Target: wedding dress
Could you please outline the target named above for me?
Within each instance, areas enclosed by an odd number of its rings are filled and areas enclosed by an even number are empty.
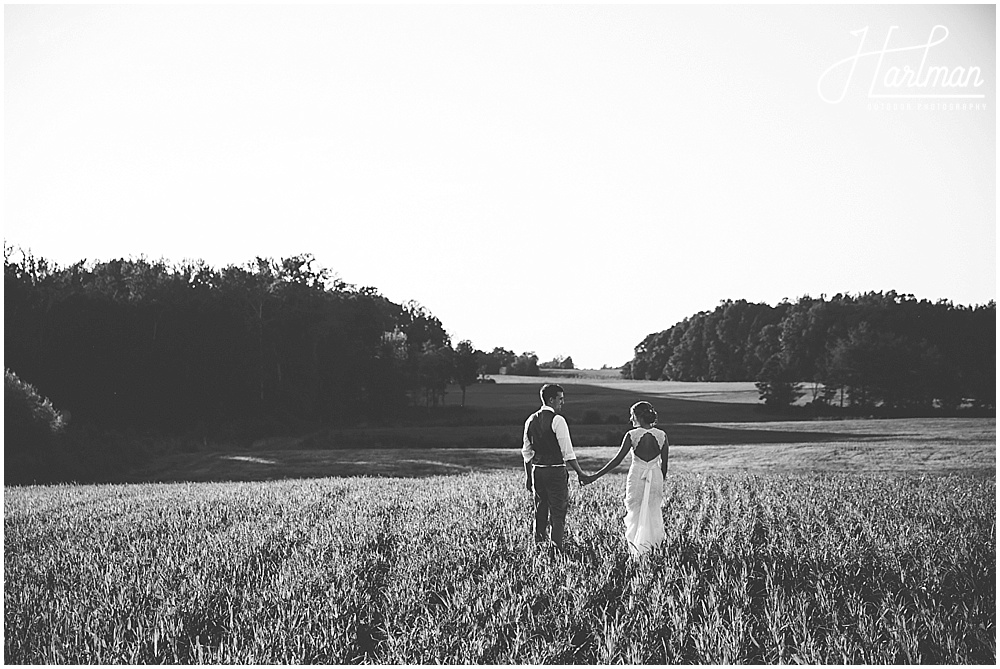
[[[639,427],[628,432],[632,446],[632,460],[626,480],[625,505],[627,512],[624,518],[625,536],[632,554],[638,557],[666,539],[661,508],[663,497],[663,476],[661,468],[662,451],[666,442],[666,434],[658,428],[646,429]],[[658,455],[649,461],[645,461],[635,453],[640,440],[647,436],[655,440]]]

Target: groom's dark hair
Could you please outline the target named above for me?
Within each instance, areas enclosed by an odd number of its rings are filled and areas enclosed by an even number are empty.
[[[540,390],[540,396],[543,404],[548,405],[549,401],[557,396],[558,393],[564,392],[563,388],[557,384],[544,384]]]

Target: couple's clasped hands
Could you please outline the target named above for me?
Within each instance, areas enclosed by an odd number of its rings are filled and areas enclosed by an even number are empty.
[[[580,474],[578,478],[581,485],[587,485],[595,481],[599,478],[596,475]]]

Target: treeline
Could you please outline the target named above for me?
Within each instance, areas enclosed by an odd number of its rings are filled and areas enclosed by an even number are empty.
[[[243,431],[266,434],[269,421],[285,429],[299,422],[339,425],[390,422],[406,414],[409,407],[441,404],[448,383],[457,382],[463,389],[483,375],[531,358],[498,348],[487,354],[466,341],[453,345],[442,323],[418,303],[395,304],[371,288],[357,288],[336,278],[307,254],[279,260],[259,258],[249,264],[215,269],[200,261],[175,264],[144,259],[74,264],[65,268],[5,246],[5,365],[70,417],[70,426],[88,425],[101,429],[155,429],[171,432],[190,430],[211,433],[221,425],[238,425]]]
[[[835,406],[858,410],[925,411],[934,408],[953,410],[966,405],[985,410],[995,408],[995,360],[996,326],[995,301],[982,306],[958,306],[946,301],[930,302],[890,291],[816,298],[805,296],[793,303],[786,301],[773,307],[766,304],[727,300],[710,312],[700,312],[661,332],[650,334],[635,349],[635,357],[622,369],[625,378],[686,381],[758,381],[762,399],[770,405],[788,404],[801,394],[800,384],[813,382],[815,408]]]

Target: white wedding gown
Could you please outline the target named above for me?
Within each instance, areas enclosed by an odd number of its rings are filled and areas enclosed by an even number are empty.
[[[667,434],[657,428],[647,429],[637,428],[628,432],[632,445],[632,460],[626,480],[625,505],[627,513],[624,518],[625,536],[631,553],[635,556],[640,556],[665,540],[665,533],[661,507],[663,499],[663,474],[661,468],[661,458]],[[636,455],[635,449],[641,439],[648,434],[655,439],[660,454],[650,461],[646,462]]]

